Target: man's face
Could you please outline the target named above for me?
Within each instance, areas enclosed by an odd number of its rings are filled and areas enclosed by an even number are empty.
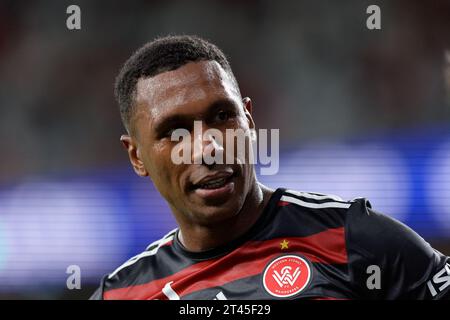
[[[253,165],[245,162],[234,160],[233,164],[193,164],[196,157],[202,158],[203,154],[196,152],[193,146],[191,156],[192,164],[174,164],[171,157],[173,147],[180,142],[171,140],[171,135],[174,130],[181,128],[187,129],[190,133],[192,146],[199,137],[194,135],[194,121],[201,121],[203,132],[212,128],[220,130],[225,138],[225,129],[241,129],[247,132],[255,126],[250,114],[252,102],[248,99],[242,100],[239,91],[224,69],[215,61],[190,62],[176,70],[162,73],[153,77],[139,80],[136,86],[135,113],[131,121],[132,135],[122,139],[128,150],[135,171],[142,176],[149,175],[158,190],[167,201],[174,212],[178,221],[193,224],[209,225],[221,222],[237,214],[240,210],[250,189],[256,181],[254,175]],[[202,141],[203,151],[211,147],[211,141]],[[225,155],[229,152],[224,140],[223,145]]]

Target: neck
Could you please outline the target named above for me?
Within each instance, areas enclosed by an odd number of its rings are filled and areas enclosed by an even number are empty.
[[[239,213],[232,218],[217,225],[211,226],[192,225],[188,227],[184,227],[180,224],[180,231],[178,235],[180,241],[187,250],[195,252],[201,252],[221,246],[239,237],[249,230],[256,222],[261,215],[271,196],[274,191],[255,181],[253,189],[248,193],[243,206]]]

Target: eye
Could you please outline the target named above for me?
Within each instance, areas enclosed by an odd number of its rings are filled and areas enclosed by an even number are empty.
[[[232,112],[223,110],[222,110],[217,113],[216,118],[217,122],[225,122],[229,120],[229,119],[233,117],[233,116]]]
[[[172,135],[176,129],[177,128],[168,128],[168,129],[161,131],[158,135],[157,133],[157,137],[159,140],[166,139],[171,139]]]
[[[170,129],[166,131],[163,135],[163,137],[168,138],[170,138],[175,129]]]

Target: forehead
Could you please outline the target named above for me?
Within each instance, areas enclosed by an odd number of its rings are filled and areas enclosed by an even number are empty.
[[[137,106],[136,111],[136,120],[146,116],[154,119],[166,115],[164,114],[201,112],[201,107],[206,105],[216,99],[224,98],[239,99],[239,94],[235,85],[228,73],[215,61],[201,61],[199,62],[191,62],[175,70],[162,73],[152,77],[139,79],[136,86],[136,92],[135,101]]]

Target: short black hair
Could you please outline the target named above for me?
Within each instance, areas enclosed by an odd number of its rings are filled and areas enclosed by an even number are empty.
[[[133,110],[134,96],[137,82],[141,78],[151,77],[167,71],[174,70],[190,62],[205,61],[217,61],[225,71],[230,75],[232,80],[236,85],[237,90],[239,90],[238,85],[225,54],[215,45],[197,36],[191,35],[171,35],[169,36],[161,37],[147,43],[135,52],[124,64],[116,78],[114,91],[115,97],[119,105],[122,121],[126,129],[128,130]]]

